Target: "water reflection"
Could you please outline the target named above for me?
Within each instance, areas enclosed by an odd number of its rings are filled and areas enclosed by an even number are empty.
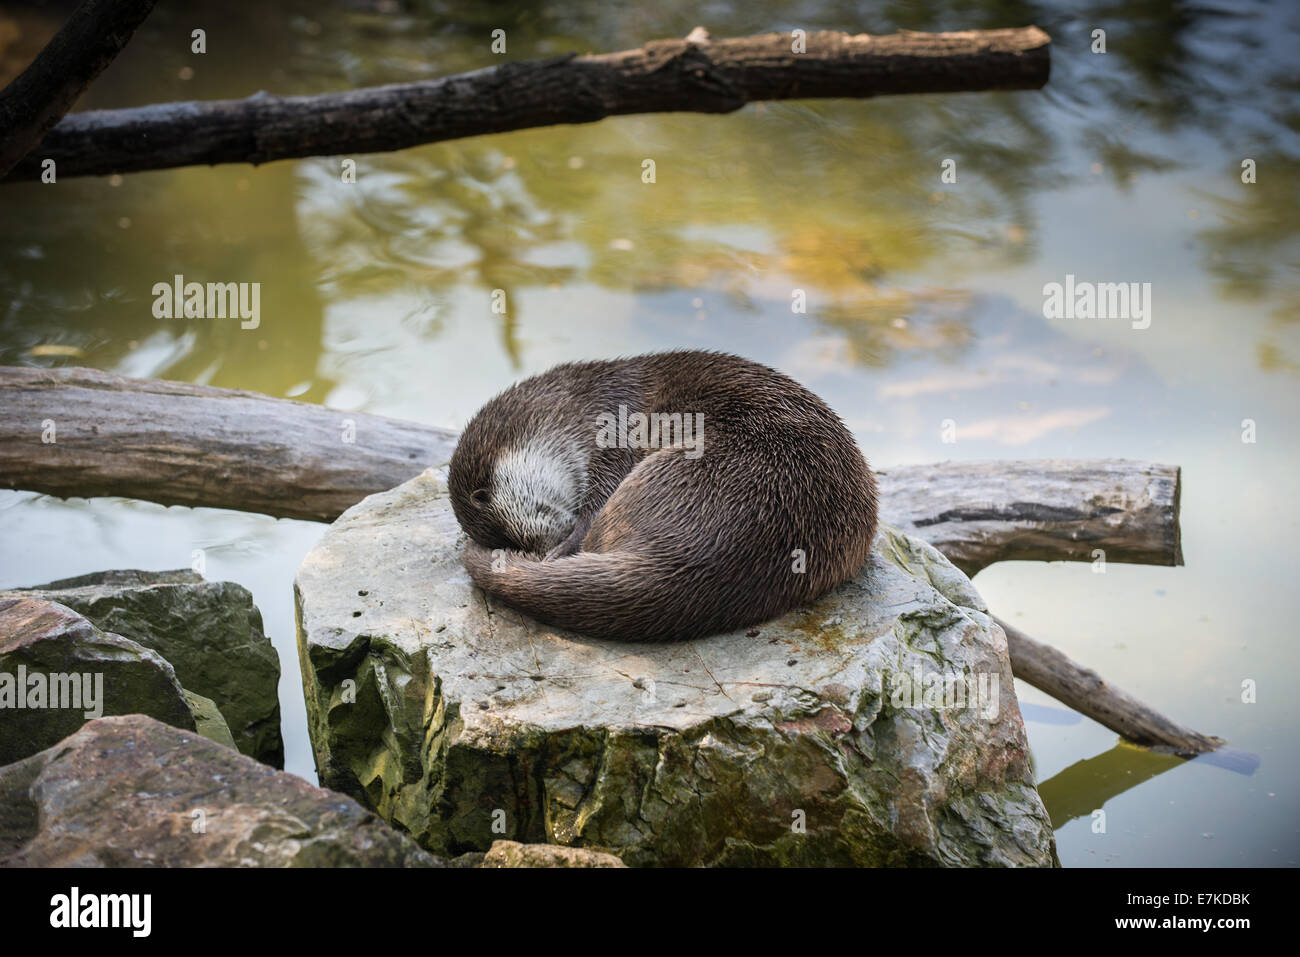
[[[0,361],[13,364],[44,362],[93,365],[122,372],[252,389],[280,396],[292,383],[315,378],[322,350],[322,308],[313,279],[316,270],[301,242],[293,202],[296,178],[290,165],[268,167],[255,176],[232,167],[212,170],[207,176],[124,177],[116,187],[107,180],[73,180],[50,187],[20,188],[5,196],[5,214],[12,224],[0,238],[0,283],[6,291],[0,316]],[[176,273],[197,281],[261,281],[263,316],[292,317],[243,332],[236,322],[154,318],[152,289],[154,282],[170,282]],[[33,359],[33,348],[52,342],[76,348],[84,358]],[[328,390],[319,382],[305,398],[320,400]],[[273,364],[262,359],[268,353],[277,357]]]
[[[1088,817],[1115,797],[1160,774],[1188,763],[1185,759],[1132,745],[1121,740],[1110,750],[1072,765],[1036,785],[1052,820],[1053,828],[1057,830],[1076,818]],[[1253,775],[1260,766],[1259,756],[1229,747],[1193,758],[1196,763],[1247,776]]]
[[[1049,813],[1053,828],[1058,830],[1072,820],[1090,815],[1118,795],[1164,772],[1183,765],[1186,761],[1175,756],[1159,753],[1120,742],[1108,751],[1076,763],[1038,784],[1038,790]]]
[[[134,175],[113,188],[103,180],[5,187],[0,244],[0,362],[60,362],[67,357],[32,355],[31,347],[57,339],[99,364],[117,367],[147,339],[160,376],[235,381],[278,394],[314,376],[322,337],[318,294],[336,302],[377,295],[423,299],[427,337],[440,334],[431,304],[443,288],[478,289],[485,309],[497,289],[513,307],[492,315],[502,347],[518,369],[522,290],[590,283],[614,290],[720,288],[739,304],[806,291],[813,321],[847,338],[853,362],[882,368],[911,353],[957,360],[971,341],[969,298],[961,277],[1030,261],[1038,248],[1033,196],[1102,174],[1124,189],[1138,176],[1185,168],[1190,140],[1224,154],[1224,175],[1201,183],[1207,207],[1203,263],[1225,294],[1267,304],[1280,322],[1296,318],[1297,151],[1294,73],[1280,43],[1295,35],[1295,14],[1262,5],[1235,11],[1174,1],[1065,9],[1029,3],[874,4],[869,16],[851,3],[712,5],[708,24],[717,36],[778,28],[931,29],[1040,23],[1055,37],[1053,76],[1048,92],[763,104],[729,117],[657,116],[485,138],[360,158],[360,182],[341,183],[337,159],[275,164],[254,174],[241,167]],[[668,3],[653,12],[504,3],[449,11],[420,3],[291,4],[198,6],[183,14],[163,8],[87,98],[88,106],[241,95],[263,88],[297,92],[412,79],[483,65],[474,38],[509,22],[508,60],[567,49],[618,49],[657,35],[682,35],[699,16],[694,3]],[[187,270],[223,279],[260,278],[275,322],[256,338],[196,323],[160,324],[140,306],[147,283]],[[239,59],[210,54],[182,81],[189,57],[173,37],[189,20],[221,23],[223,37],[239,37]],[[222,366],[249,366],[253,350],[282,353],[271,381],[251,383]],[[1295,371],[1286,344],[1263,329],[1259,365],[1269,372]],[[1237,155],[1258,152],[1259,184],[1233,188]],[[11,49],[30,47],[31,19],[7,14]],[[958,184],[939,183],[939,163],[957,161]],[[1107,53],[1088,52],[1097,25],[1107,30]],[[656,158],[657,184],[641,183],[641,163]],[[936,271],[949,278],[944,286],[914,280]],[[322,381],[306,397],[319,399],[329,388]]]

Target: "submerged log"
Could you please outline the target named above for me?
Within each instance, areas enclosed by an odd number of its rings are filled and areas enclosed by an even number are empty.
[[[60,176],[97,175],[216,163],[253,163],[320,155],[351,155],[402,149],[433,142],[548,125],[587,123],[616,115],[675,111],[729,113],[753,101],[923,93],[1042,88],[1050,73],[1050,37],[1038,27],[928,34],[909,31],[888,36],[852,35],[829,31],[807,33],[801,53],[790,33],[712,40],[699,28],[686,39],[653,41],[640,48],[614,53],[511,62],[441,79],[309,96],[274,96],[263,92],[241,100],[157,104],[138,108],[85,112],[65,117],[7,177],[9,181],[37,179],[42,159],[56,159]]]
[[[994,618],[1006,635],[1014,675],[1136,744],[1158,748],[1182,757],[1191,757],[1215,750],[1224,743],[1221,739],[1201,734],[1174,721],[1106,681],[1095,672],[1076,663],[1059,650],[1036,641],[1016,627],[1000,619]]]

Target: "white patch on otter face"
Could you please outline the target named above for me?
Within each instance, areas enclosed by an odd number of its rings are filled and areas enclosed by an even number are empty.
[[[496,517],[514,540],[527,550],[544,553],[562,542],[576,524],[578,510],[586,490],[586,461],[578,445],[558,438],[536,437],[502,454],[494,465],[491,506]]]

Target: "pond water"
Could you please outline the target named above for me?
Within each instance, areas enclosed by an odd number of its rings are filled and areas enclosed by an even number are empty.
[[[1184,568],[1013,563],[989,567],[975,580],[993,610],[1167,713],[1260,758],[1253,775],[1151,755],[1018,682],[1040,783],[1066,866],[1295,865],[1300,846],[1295,677],[1297,518],[1281,505],[1294,493],[1300,364],[1300,75],[1295,68],[1300,12],[1293,4],[936,2],[658,3],[626,8],[596,3],[319,2],[160,5],[79,108],[279,92],[307,93],[418,79],[491,65],[490,31],[507,30],[507,59],[627,48],[706,25],[716,37],[804,27],[878,33],[1038,24],[1054,37],[1052,78],[1045,91],[757,104],[729,116],[653,115],[486,137],[357,159],[357,183],[341,183],[340,157],[0,186],[0,364],[87,367],[199,382],[456,427],[502,386],[559,362],[682,346],[735,351],[793,374],[841,412],[873,465],[998,458],[1127,457],[1182,465]],[[208,576],[250,587],[281,657],[287,768],[314,781],[294,640],[291,578],[323,525],[111,499],[65,501],[15,491],[0,494],[0,586],[26,585],[106,568],[185,568],[201,548]],[[261,282],[261,326],[243,331],[235,321],[154,319],[151,288],[178,273],[195,280]],[[1044,318],[1044,284],[1078,281],[1150,283],[1149,320]],[[9,76],[47,39],[65,10],[0,2],[0,75]],[[207,54],[189,52],[192,29],[207,30]],[[642,159],[656,160],[656,183],[641,182]],[[491,311],[495,289],[506,290],[507,315]],[[1242,183],[1242,160],[1254,159],[1256,182]],[[793,290],[805,290],[807,312],[792,312]],[[1105,29],[1106,53],[1093,52],[1093,30]]]

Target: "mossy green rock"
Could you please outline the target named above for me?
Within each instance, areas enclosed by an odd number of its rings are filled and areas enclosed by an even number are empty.
[[[154,651],[121,636],[96,628],[89,620],[66,606],[35,597],[0,597],[0,765],[24,758],[52,746],[92,719],[104,715],[145,714],[192,732],[196,727],[195,713],[171,665]]]
[[[186,690],[184,696],[195,721],[195,729],[198,734],[216,743],[232,749],[237,749],[232,734],[220,711],[210,699]]]
[[[440,477],[429,472],[356,505],[335,522],[300,567],[295,585],[309,724],[322,784],[349,793],[440,855],[487,851],[498,838],[612,851],[630,865],[1053,865],[1052,826],[1035,789],[1004,638],[969,580],[930,546],[885,528],[863,573],[813,605],[751,630],[677,644],[641,645],[594,640],[540,625],[474,589],[459,560],[463,540]],[[913,679],[965,682],[985,695],[968,703],[900,692]]]
[[[247,589],[233,582],[208,581],[190,570],[165,571],[115,570],[85,575],[0,594],[41,598],[61,603],[79,612],[101,629],[119,634],[157,652],[172,665],[183,687],[216,703],[239,751],[275,767],[284,767],[278,695],[279,658],[269,638],[264,634],[261,615]]]

